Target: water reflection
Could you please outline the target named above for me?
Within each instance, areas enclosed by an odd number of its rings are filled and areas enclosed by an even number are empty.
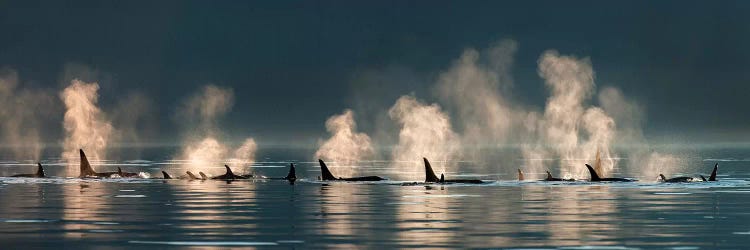
[[[398,243],[404,246],[411,247],[415,247],[427,245],[437,247],[445,247],[455,240],[455,229],[459,223],[456,219],[456,214],[451,213],[451,206],[455,204],[453,201],[453,197],[448,194],[443,187],[431,187],[411,187],[400,189],[397,194],[400,199],[394,204],[398,207],[396,227],[400,233],[397,236]]]
[[[324,184],[316,181],[301,180],[292,186],[284,181],[249,181],[125,180],[81,180],[70,178],[57,178],[34,180],[0,177],[0,242],[43,248],[56,248],[62,245],[73,248],[108,247],[160,248],[172,245],[217,248],[232,246],[278,246],[282,248],[405,248],[409,247],[448,248],[517,248],[596,246],[631,246],[641,248],[697,247],[704,248],[743,248],[750,228],[750,215],[746,210],[750,203],[750,183],[747,175],[734,174],[717,183],[680,184],[634,183],[589,184],[585,183],[544,183],[504,181],[482,185],[453,185],[401,186],[397,181],[372,184],[333,182]]]

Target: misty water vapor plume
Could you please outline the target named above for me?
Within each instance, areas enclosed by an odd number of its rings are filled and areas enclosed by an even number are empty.
[[[114,131],[112,124],[97,105],[98,97],[99,84],[95,82],[88,83],[75,79],[60,93],[60,97],[66,108],[63,124],[65,132],[65,138],[63,144],[64,150],[62,154],[62,158],[68,161],[69,165],[73,165],[79,161],[78,149],[84,149],[90,160],[101,160],[106,159],[107,146],[109,144]],[[68,167],[68,175],[75,174],[70,172],[74,168]]]
[[[553,50],[545,51],[538,59],[538,72],[550,94],[541,109],[534,108],[533,104],[520,102],[510,97],[514,81],[511,73],[515,54],[519,45],[513,40],[503,40],[484,50],[467,49],[452,64],[449,68],[439,74],[433,89],[440,103],[424,104],[413,96],[401,96],[388,112],[388,116],[397,124],[398,141],[392,152],[392,160],[407,173],[406,178],[419,177],[422,170],[418,160],[425,156],[435,162],[436,171],[458,171],[456,161],[468,160],[487,167],[484,171],[495,172],[501,169],[490,169],[499,167],[506,171],[513,171],[519,167],[531,172],[542,173],[546,170],[556,171],[565,177],[588,178],[588,173],[583,165],[589,163],[603,176],[611,175],[621,159],[627,159],[628,169],[635,173],[645,173],[655,166],[643,162],[658,162],[660,171],[668,173],[676,164],[672,155],[653,152],[644,138],[641,125],[645,119],[644,110],[633,101],[626,99],[619,89],[606,87],[597,92],[593,67],[589,59],[563,55]],[[520,145],[521,166],[514,166],[508,156],[493,152],[508,144]],[[614,144],[639,145],[616,153]],[[497,160],[503,161],[498,167]],[[624,157],[616,154],[625,153]],[[498,155],[506,158],[497,159]]]
[[[219,121],[232,107],[234,103],[234,94],[232,88],[224,88],[213,85],[207,85],[198,93],[187,99],[178,114],[177,121],[187,127],[187,134],[183,140],[182,150],[176,159],[185,162],[184,167],[194,170],[221,167],[222,163],[231,163],[248,165],[254,163],[257,146],[253,138],[248,138],[235,150],[221,141],[222,132],[219,126]]]
[[[579,59],[571,56],[561,56],[555,51],[550,50],[543,53],[539,60],[538,74],[545,80],[545,84],[551,93],[537,126],[539,143],[545,147],[524,148],[526,155],[535,155],[540,156],[553,155],[559,158],[561,173],[573,175],[577,177],[586,176],[585,163],[591,164],[603,177],[610,174],[615,165],[611,144],[615,135],[615,122],[600,107],[586,106],[587,102],[595,92],[594,71],[588,58]],[[596,160],[598,154],[602,161]]]
[[[438,104],[424,104],[411,95],[399,98],[389,111],[389,115],[400,127],[398,144],[394,148],[392,152],[392,159],[394,163],[403,173],[402,178],[407,178],[411,180],[419,180],[424,177],[424,168],[421,157],[429,158],[436,172],[445,172],[448,167],[455,166],[457,160],[460,155],[460,141],[458,135],[453,131],[449,116],[443,112]]]
[[[599,102],[601,106],[607,113],[611,115],[618,125],[615,143],[622,146],[623,150],[627,156],[628,169],[631,175],[640,175],[646,178],[656,178],[660,173],[669,176],[677,171],[682,166],[687,155],[679,157],[666,153],[654,151],[649,143],[643,134],[642,127],[645,121],[645,113],[644,108],[633,101],[626,98],[620,90],[610,87],[606,87],[601,90],[598,96]]]
[[[20,82],[16,71],[9,69],[0,69],[0,113],[0,128],[2,144],[10,148],[13,154],[16,159],[38,161],[44,146],[43,136],[44,124],[55,108],[52,94],[43,90],[23,88]]]
[[[468,49],[453,63],[452,67],[440,75],[436,85],[438,97],[445,103],[446,108],[457,118],[454,122],[457,126],[464,145],[478,146],[483,145],[495,145],[506,143],[508,139],[508,135],[514,120],[514,112],[501,91],[509,90],[514,82],[509,71],[513,64],[513,58],[518,46],[514,40],[504,40],[489,48],[484,55],[473,49]]]
[[[357,172],[355,164],[374,155],[374,150],[371,144],[370,137],[366,134],[357,132],[356,121],[355,123],[353,111],[348,109],[341,114],[335,115],[329,118],[326,122],[326,127],[331,136],[329,139],[319,142],[320,145],[314,156],[317,159],[321,159],[334,164],[329,164],[331,172],[336,176],[354,176]]]

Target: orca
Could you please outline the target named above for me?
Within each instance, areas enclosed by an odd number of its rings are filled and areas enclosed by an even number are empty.
[[[163,171],[160,172],[163,174],[163,179],[173,179],[167,172]]]
[[[559,181],[576,181],[576,180],[572,178],[570,179],[566,179],[553,177],[553,175],[548,171],[546,171],[547,175],[545,179],[537,180],[540,181],[550,181],[554,182]],[[519,169],[518,170],[518,180],[521,181],[525,180],[525,177],[523,172]]]
[[[631,182],[636,181],[638,180],[623,178],[600,178],[594,169],[589,164],[585,164],[591,176],[590,181],[593,182],[600,182],[604,181],[609,182]]]
[[[385,180],[384,178],[377,176],[366,176],[358,177],[340,178],[342,177],[337,178],[334,176],[332,174],[323,160],[319,159],[319,164],[321,168],[322,176],[322,181],[348,181],[352,182],[363,181],[380,181]]]
[[[573,178],[569,179],[557,178],[553,177],[551,173],[548,171],[546,171],[547,175],[547,177],[542,181],[577,181]]]
[[[429,161],[425,158],[423,158],[424,163],[425,167],[425,171],[426,175],[425,180],[426,183],[462,183],[479,184],[484,183],[483,181],[474,179],[459,179],[447,180],[445,179],[443,174],[440,175],[442,176],[438,179],[433,170]]]
[[[718,167],[718,163],[716,163],[708,180],[707,181],[717,181],[716,177],[717,175]],[[706,180],[705,177],[701,176],[701,177],[705,182]]]
[[[278,180],[286,180],[293,184],[296,180],[297,179],[296,174],[294,163],[290,163],[290,168],[288,173],[287,176],[279,178],[275,178],[271,177],[271,178],[266,177],[263,179]]]
[[[210,179],[217,180],[231,180],[242,179],[246,179],[250,178],[248,176],[244,176],[236,175],[232,172],[231,168],[227,165],[225,165],[226,171],[227,172],[223,175],[211,177]],[[206,178],[204,174],[201,172],[200,171],[201,176],[205,178]]]
[[[206,174],[203,174],[205,173],[199,171],[199,175],[202,177],[199,179],[204,180],[205,180],[209,179]]]
[[[201,180],[201,178],[199,178],[192,173],[193,172],[187,171],[186,172],[187,176],[188,176],[187,178],[191,180]]]
[[[682,177],[666,178],[663,174],[659,174],[659,181],[671,183],[688,182],[701,181],[696,178],[690,177]]]
[[[111,178],[116,175],[120,177],[126,178],[130,178],[139,177],[139,173],[124,172],[119,166],[117,172],[105,172],[99,173],[94,171],[87,158],[83,150],[79,148],[80,160],[80,171],[79,178]]]
[[[36,173],[30,174],[18,174],[10,176],[12,177],[18,177],[37,178],[46,178],[43,167],[41,164],[42,163],[38,163],[37,162],[38,166]]]
[[[117,173],[120,177],[125,178],[132,178],[139,177],[139,174],[137,173],[125,172],[119,167],[118,166],[118,171]]]
[[[110,178],[114,175],[117,174],[121,174],[118,172],[108,172],[98,173],[94,171],[89,162],[83,150],[79,148],[80,160],[80,173],[78,177],[81,178]]]
[[[660,181],[665,182],[673,183],[678,182],[686,182],[707,181],[718,181],[716,180],[716,176],[718,169],[718,163],[716,163],[710,176],[708,180],[704,177],[705,176],[700,175],[700,180],[696,178],[692,177],[682,177],[666,178],[663,174],[659,174]]]

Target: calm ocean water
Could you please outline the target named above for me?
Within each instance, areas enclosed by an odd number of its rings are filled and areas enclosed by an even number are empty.
[[[323,183],[315,181],[320,169],[304,153],[279,149],[260,153],[261,159],[250,171],[267,176],[284,176],[289,161],[297,162],[300,180],[294,186],[282,181],[261,180],[228,182],[220,181],[154,180],[83,180],[59,177],[42,179],[0,178],[0,247],[71,248],[163,248],[168,246],[290,248],[392,248],[415,247],[444,248],[654,248],[690,249],[747,248],[750,231],[750,148],[691,148],[674,151],[685,158],[684,174],[708,173],[715,162],[720,164],[719,183],[666,184],[645,180],[633,183],[551,183],[515,181],[515,158],[509,158],[500,171],[489,167],[469,167],[458,175],[475,175],[495,182],[482,185],[433,185],[401,186],[397,180],[380,183]],[[163,151],[143,153],[140,158],[107,161],[95,168],[106,169],[121,166],[128,171],[144,171],[156,175],[160,169],[171,169],[173,164]],[[31,161],[6,159],[0,166],[2,176],[32,171]],[[382,167],[369,167],[361,173],[387,176],[397,170]],[[59,173],[62,166],[54,157],[44,161],[52,175]],[[489,163],[462,163],[469,165],[494,165]]]

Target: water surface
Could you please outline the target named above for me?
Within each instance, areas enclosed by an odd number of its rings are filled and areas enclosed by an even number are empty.
[[[0,241],[6,246],[54,248],[65,247],[161,248],[169,246],[222,247],[239,246],[269,248],[396,248],[411,247],[450,248],[575,248],[586,247],[702,249],[725,248],[744,248],[750,235],[750,183],[743,151],[724,151],[716,153],[707,152],[691,162],[707,172],[714,162],[720,162],[720,182],[710,183],[667,184],[644,181],[633,183],[550,183],[513,181],[510,173],[463,172],[458,174],[482,176],[496,181],[483,185],[429,185],[401,186],[397,180],[378,183],[323,183],[315,180],[317,166],[312,162],[298,162],[298,173],[303,179],[291,186],[287,182],[262,180],[226,182],[221,181],[153,180],[82,180],[71,178],[28,179],[0,177]],[[110,163],[140,169],[155,174],[170,161],[156,160],[123,160]],[[253,171],[271,176],[283,176],[287,159],[267,159],[256,166]],[[29,171],[27,162],[7,161],[3,172]]]

